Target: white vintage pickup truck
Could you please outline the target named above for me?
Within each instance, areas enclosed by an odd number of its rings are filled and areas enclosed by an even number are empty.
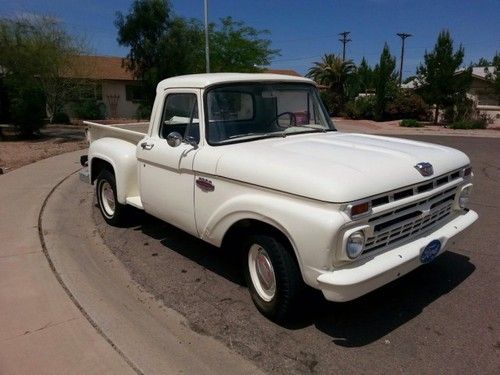
[[[100,209],[105,220],[112,225],[118,225],[126,217],[128,206],[136,207],[218,247],[225,246],[241,255],[244,272],[252,299],[259,310],[271,320],[283,321],[296,309],[307,286],[321,290],[327,300],[348,301],[365,294],[432,260],[443,252],[448,241],[475,221],[478,214],[467,208],[472,185],[472,174],[469,158],[462,152],[446,147],[408,140],[336,131],[320,99],[314,82],[305,78],[268,74],[221,73],[180,76],[159,82],[147,133],[87,122],[90,145],[88,155],[83,157],[82,179],[94,184]]]

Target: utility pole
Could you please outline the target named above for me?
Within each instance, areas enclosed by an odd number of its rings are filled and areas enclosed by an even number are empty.
[[[204,11],[205,31],[205,46],[206,66],[206,72],[210,74],[210,66],[209,47],[209,43],[208,12],[208,0],[204,0]]]
[[[405,39],[412,36],[411,34],[407,33],[397,33],[397,34],[401,39],[402,40],[401,53],[400,67],[399,76],[399,86],[401,86],[402,81],[403,65],[404,55]]]
[[[346,44],[352,40],[350,39],[348,39],[348,35],[351,33],[347,31],[344,31],[344,32],[337,34],[343,37],[342,38],[338,40],[343,44],[343,49],[342,60],[345,61]]]

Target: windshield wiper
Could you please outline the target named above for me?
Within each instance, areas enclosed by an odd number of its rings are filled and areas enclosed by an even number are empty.
[[[284,137],[287,135],[282,132],[273,132],[271,133],[251,133],[235,135],[228,138],[219,142],[216,143],[220,144],[231,143],[235,143],[241,141],[251,140],[255,140],[267,138],[280,137]]]
[[[311,129],[322,132],[326,132],[328,129],[322,127],[320,128],[313,125],[300,125],[300,127],[302,127],[306,128]]]

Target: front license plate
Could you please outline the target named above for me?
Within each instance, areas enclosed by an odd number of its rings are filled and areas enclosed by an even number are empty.
[[[422,263],[428,263],[432,261],[438,254],[441,249],[441,242],[438,240],[433,240],[424,248],[420,256],[420,259]]]

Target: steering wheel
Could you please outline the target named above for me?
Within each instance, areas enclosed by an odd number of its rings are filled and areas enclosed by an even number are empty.
[[[269,126],[270,125],[275,121],[278,126],[278,127],[283,129],[284,128],[280,126],[278,122],[279,118],[285,115],[289,115],[290,117],[290,122],[289,127],[292,126],[296,126],[297,122],[296,115],[292,112],[287,111],[279,114],[269,122]]]

